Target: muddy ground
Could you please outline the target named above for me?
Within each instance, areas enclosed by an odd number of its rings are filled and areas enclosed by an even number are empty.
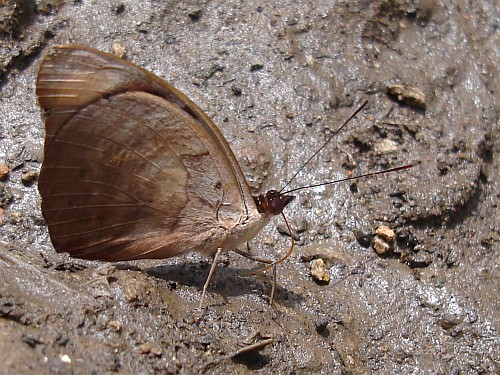
[[[498,137],[499,47],[497,1],[278,1],[105,1],[9,0],[0,2],[1,51],[0,62],[0,163],[10,168],[0,183],[0,374],[176,373],[303,374],[492,374],[500,372],[499,223],[500,162]],[[211,261],[195,254],[174,259],[117,264],[74,259],[54,251],[40,209],[36,178],[42,161],[44,128],[34,93],[36,69],[48,45],[72,42],[110,51],[115,44],[125,48],[126,58],[170,81],[204,109],[225,134],[255,188],[280,188],[318,147],[365,99],[370,105],[297,177],[294,187],[415,162],[414,169],[301,192],[285,212],[299,238],[293,256],[278,267],[278,285],[275,305],[268,305],[272,274],[249,275],[258,265],[231,252],[219,264],[200,319],[196,308]],[[290,243],[279,216],[250,245],[256,254],[275,259],[286,252]],[[374,230],[382,224],[392,228],[397,236],[388,253],[379,256],[372,248]],[[391,84],[419,89],[423,96],[404,102],[386,92]],[[324,259],[330,278],[329,284],[315,282],[310,274],[310,260]],[[257,342],[260,347],[240,353],[241,349]]]

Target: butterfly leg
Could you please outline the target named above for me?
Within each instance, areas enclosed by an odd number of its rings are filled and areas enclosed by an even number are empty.
[[[239,250],[237,249],[232,250],[239,255],[240,255],[246,258],[254,261],[269,264],[271,264],[275,261],[270,260],[266,258],[262,258],[244,251]]]
[[[218,248],[218,249],[214,257],[210,270],[206,281],[204,285],[200,302],[199,307],[200,311],[203,306],[206,293],[207,290],[211,279],[217,265],[217,262],[219,257],[222,252],[222,248]]]
[[[254,255],[250,253],[250,250],[248,242],[247,244],[247,252],[236,249],[234,249],[234,252],[248,259],[250,259],[257,262],[265,263],[270,265],[273,264],[272,267],[272,273],[273,277],[272,286],[269,302],[270,305],[272,305],[274,301],[275,292],[276,288],[276,282],[277,278],[276,265],[273,265],[274,261],[266,258],[262,258]],[[260,271],[256,271],[251,274],[254,274]]]
[[[276,288],[277,274],[276,269],[276,265],[273,265],[272,270],[273,277],[271,293],[270,292],[270,297],[269,304],[272,305],[274,301],[275,292]]]

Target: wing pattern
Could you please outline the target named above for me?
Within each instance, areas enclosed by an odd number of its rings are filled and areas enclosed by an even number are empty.
[[[37,95],[45,116],[46,130],[45,157],[39,180],[39,188],[42,198],[42,210],[48,224],[52,241],[57,251],[67,251],[76,257],[114,261],[147,258],[165,258],[191,251],[200,251],[210,255],[220,247],[234,246],[237,225],[250,224],[249,229],[260,220],[248,187],[232,152],[217,128],[196,105],[167,83],[143,69],[101,52],[84,47],[55,47],[42,63],[37,81]]]

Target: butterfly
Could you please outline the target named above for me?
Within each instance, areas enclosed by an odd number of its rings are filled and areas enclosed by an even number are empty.
[[[43,113],[46,131],[43,164],[39,175],[38,188],[42,198],[41,208],[56,252],[67,252],[73,257],[114,262],[142,259],[163,259],[194,252],[215,257],[210,274],[204,287],[201,304],[218,256],[221,252],[230,251],[253,238],[269,221],[272,216],[280,214],[295,197],[272,190],[254,197],[230,146],[213,121],[193,102],[167,82],[142,68],[122,59],[92,48],[70,45],[53,46],[41,62],[36,83],[36,94]]]
[[[295,198],[290,192],[404,169],[413,167],[408,165],[328,182],[300,187],[283,193],[284,188],[300,173],[301,167],[280,191],[273,190],[254,196],[230,147],[215,124],[197,105],[167,82],[144,69],[120,58],[88,47],[69,45],[53,46],[41,62],[36,83],[36,94],[43,113],[46,131],[43,163],[37,184],[42,198],[42,212],[53,244],[57,252],[67,252],[73,257],[114,262],[144,259],[164,259],[195,251],[214,258],[200,301],[201,307],[219,255],[223,252],[234,250],[240,254],[269,263],[263,270],[273,267],[287,258],[293,250],[293,235],[290,248],[285,256],[275,262],[255,257],[237,250],[238,246],[251,240],[270,220],[272,216],[282,214],[291,235],[291,230],[282,211]],[[306,162],[303,167],[323,149],[332,139],[368,102],[364,102],[354,113]]]

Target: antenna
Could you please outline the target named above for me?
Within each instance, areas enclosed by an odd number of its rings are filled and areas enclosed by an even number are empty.
[[[414,167],[412,163],[407,165],[401,166],[389,169],[363,174],[332,181],[304,186],[287,191],[281,194],[287,194],[298,191],[304,189],[311,188],[333,184],[346,181],[354,180],[370,176],[381,174],[398,171]]]
[[[282,192],[296,177],[314,157],[334,138],[352,119],[368,104],[368,99],[340,126],[332,135],[331,135],[321,147],[310,156],[307,160],[297,171],[285,185],[281,189],[278,193],[282,194]],[[300,189],[290,190],[295,191]]]
[[[368,104],[367,100],[329,137],[326,141],[318,150],[314,152],[283,187],[278,193],[280,197],[285,198],[287,195],[293,199],[295,197],[288,194],[304,189],[317,187],[352,180],[358,179],[375,175],[398,171],[414,167],[410,164],[389,169],[349,177],[333,181],[309,185],[300,187],[283,192],[283,191],[296,177],[313,158],[332,140],[334,136],[338,133]],[[279,207],[281,208],[280,212],[286,224],[290,236],[292,240],[290,248],[286,254],[277,261],[271,262],[268,265],[253,272],[255,274],[274,267],[288,258],[292,253],[295,243],[291,228],[285,216],[282,211],[283,209],[290,200]],[[276,193],[276,191],[269,191],[268,194],[271,192]]]

